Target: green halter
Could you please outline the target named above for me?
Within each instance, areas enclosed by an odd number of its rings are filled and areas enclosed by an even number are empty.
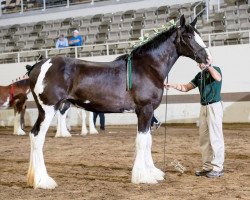
[[[147,33],[139,38],[139,42],[132,43],[132,49],[130,53],[128,53],[127,62],[127,90],[131,90],[132,88],[132,60],[133,52],[138,48],[150,41],[151,41],[157,36],[162,33],[167,31],[172,27],[176,26],[176,22],[173,20],[170,21],[166,23],[168,24],[162,26],[160,29],[155,28],[154,30],[154,34],[150,36],[148,33]]]

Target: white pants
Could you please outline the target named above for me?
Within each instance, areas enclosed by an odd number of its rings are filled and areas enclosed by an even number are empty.
[[[200,145],[202,156],[203,169],[206,170],[210,170],[219,171],[223,170],[224,156],[224,142],[222,126],[223,113],[223,109],[222,102],[218,102],[216,103],[210,104],[206,106],[201,106],[200,115],[200,125],[199,129],[200,141]]]

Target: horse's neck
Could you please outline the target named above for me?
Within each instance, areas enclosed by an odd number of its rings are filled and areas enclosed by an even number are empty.
[[[165,82],[164,81],[172,67],[179,57],[174,41],[176,36],[176,34],[174,33],[164,42],[157,48],[151,51],[151,55],[157,65],[153,65],[152,67],[157,71],[158,75],[157,75],[161,82]]]

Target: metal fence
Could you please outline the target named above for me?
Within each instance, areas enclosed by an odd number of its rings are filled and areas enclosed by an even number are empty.
[[[46,11],[48,9],[58,7],[64,7],[68,8],[71,6],[83,4],[91,6],[93,6],[102,2],[107,2],[109,1],[113,3],[122,1],[124,0],[16,0],[15,2],[11,1],[1,0],[0,3],[0,16],[6,14],[14,13],[18,13],[22,14],[29,11],[36,10]]]

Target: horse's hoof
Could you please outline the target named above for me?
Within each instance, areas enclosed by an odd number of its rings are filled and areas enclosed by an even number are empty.
[[[81,134],[81,136],[85,136],[89,133],[87,132],[81,132],[80,136]]]
[[[41,189],[53,189],[57,187],[58,186],[56,182],[49,176],[48,175],[45,177],[43,177],[38,181],[39,182],[34,185],[34,189],[40,188]]]
[[[95,131],[91,132],[90,130],[90,134],[99,134],[98,131]]]
[[[154,176],[148,171],[146,170],[144,171],[139,171],[141,172],[137,171],[138,172],[133,171],[132,174],[132,180],[131,182],[135,184],[145,183],[146,184],[154,184],[158,183]]]
[[[20,136],[25,135],[27,134],[23,131],[20,131],[15,134],[14,132],[14,135],[20,135],[18,136],[22,135]]]
[[[164,180],[164,175],[166,174],[159,169],[155,167],[151,167],[149,171],[151,172],[149,173],[153,175],[152,176],[158,181],[160,181]]]
[[[58,133],[54,136],[57,137],[72,137],[70,133],[68,132],[66,133]]]

